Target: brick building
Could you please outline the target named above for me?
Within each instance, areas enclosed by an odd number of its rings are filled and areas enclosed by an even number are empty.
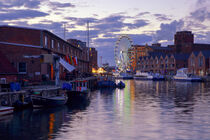
[[[56,54],[62,57],[67,56],[71,56],[78,59],[78,65],[75,65],[77,71],[85,72],[85,69],[83,63],[85,60],[85,64],[87,59],[84,60],[83,55],[83,50],[79,47],[72,44],[64,40],[52,33],[46,30],[37,29],[31,28],[18,27],[6,26],[0,26],[0,50],[2,53],[8,60],[13,67],[17,70],[19,79],[20,80],[24,78],[33,81],[41,81],[43,76],[44,75],[50,78],[53,72],[52,65],[40,63],[40,58],[38,57],[42,54]],[[64,71],[64,68],[60,65],[61,77]]]
[[[152,52],[161,53],[172,53],[172,49],[168,47],[162,47],[161,44],[157,43],[155,44],[153,44],[150,46],[146,44],[147,45],[133,45],[129,50],[130,56],[131,56],[130,58],[131,66],[134,72],[136,69],[136,65],[139,57],[148,56],[150,55],[148,54]]]
[[[188,61],[188,69],[189,73],[195,74],[201,76],[209,75],[210,73],[210,49],[209,51],[205,51],[193,52],[192,53],[189,58]]]
[[[157,45],[149,47],[152,49],[146,49],[148,50],[144,51],[146,55],[144,56],[140,56],[138,60],[138,63],[137,70],[148,72],[151,72],[165,74],[176,74],[176,70],[183,67],[187,67],[189,68],[189,72],[194,74],[201,75],[205,75],[209,74],[209,58],[210,44],[198,44],[194,43],[194,36],[191,31],[180,31],[182,32],[177,32],[174,37],[174,45],[170,45],[167,47],[161,47]],[[200,67],[198,63],[202,63],[200,65]]]
[[[91,71],[89,67],[90,67],[89,64],[90,63],[89,58],[89,50],[87,46],[86,48],[86,42],[83,42],[79,40],[75,39],[68,39],[67,42],[68,42],[74,46],[80,48],[82,50],[81,59],[80,57],[79,62],[82,64],[78,65],[81,67],[79,68],[81,73],[91,73]]]
[[[90,67],[91,72],[93,68],[96,69],[98,69],[98,63],[97,59],[98,55],[97,50],[94,48],[89,48],[89,53]]]

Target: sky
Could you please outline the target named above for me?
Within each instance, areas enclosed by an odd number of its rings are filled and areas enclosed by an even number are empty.
[[[87,41],[87,21],[90,21],[90,47],[95,47],[98,51],[98,62],[100,66],[101,63],[108,63],[111,65],[115,65],[114,58],[114,48],[119,36],[122,34],[127,34],[131,39],[134,44],[145,45],[146,43],[150,45],[153,43],[161,43],[163,47],[173,43],[174,35],[177,31],[189,30],[193,32],[195,37],[195,43],[210,43],[210,0],[0,0],[0,25],[9,25],[14,26],[29,27],[48,30],[60,37],[64,39],[64,24],[66,28],[65,35],[66,39],[72,38],[74,39],[78,39],[85,42]]]

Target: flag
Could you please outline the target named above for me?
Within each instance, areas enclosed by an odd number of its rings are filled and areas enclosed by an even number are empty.
[[[77,57],[75,55],[75,61],[77,67],[78,64]]]
[[[75,57],[73,57],[73,61],[75,66],[76,66],[76,61]]]

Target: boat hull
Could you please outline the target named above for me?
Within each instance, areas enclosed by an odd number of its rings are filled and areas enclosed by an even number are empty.
[[[183,79],[179,78],[178,80],[178,78],[174,78],[175,81],[188,82],[202,82],[202,79],[196,79],[198,78],[194,79],[189,79],[191,78],[187,79]]]
[[[134,77],[135,80],[153,80],[153,78],[141,77]]]
[[[0,116],[9,115],[7,114],[12,114],[14,111],[14,107],[7,107],[1,106],[0,109]]]
[[[87,91],[69,91],[66,93],[68,97],[68,99],[67,103],[73,105],[71,104],[76,105],[86,104],[86,102],[88,102],[90,98],[90,93],[87,89]]]
[[[33,103],[33,107],[37,108],[44,107],[55,107],[60,106],[66,104],[68,98],[65,96],[61,96],[46,98],[38,96],[33,96],[32,99]]]

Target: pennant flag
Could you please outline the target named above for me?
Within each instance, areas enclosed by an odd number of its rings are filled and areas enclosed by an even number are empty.
[[[75,55],[76,67],[78,64],[77,57]]]
[[[69,56],[70,63],[72,66],[73,63],[72,58],[73,57]]]
[[[68,55],[67,58],[68,61],[67,61],[70,65],[70,60]]]
[[[71,57],[73,58],[74,65],[76,66],[76,62],[75,57]]]

